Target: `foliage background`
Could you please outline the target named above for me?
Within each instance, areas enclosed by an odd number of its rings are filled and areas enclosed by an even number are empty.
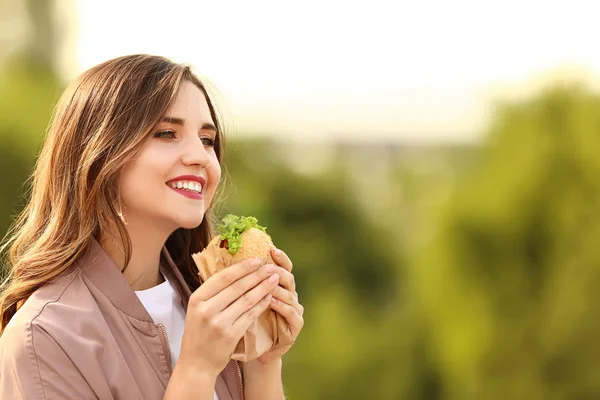
[[[299,295],[306,308],[304,332],[285,361],[285,386],[290,399],[600,399],[599,304],[600,258],[598,201],[600,197],[600,96],[582,84],[555,84],[526,100],[498,105],[482,142],[462,145],[405,145],[398,142],[310,144],[263,139],[235,139],[228,141],[226,197],[220,206],[221,212],[257,216],[275,240],[294,260]],[[3,172],[0,195],[0,232],[4,233],[23,203],[28,177],[54,104],[64,85],[56,73],[52,39],[56,36],[42,0],[26,1],[36,34],[20,48],[0,55],[0,168]]]

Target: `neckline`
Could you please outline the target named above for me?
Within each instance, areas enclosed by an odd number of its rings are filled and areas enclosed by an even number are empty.
[[[172,283],[169,280],[161,270],[161,275],[164,281],[152,287],[146,289],[140,290],[136,290],[133,292],[137,294],[142,293],[148,293],[151,291],[163,292],[164,288],[169,287],[174,290]]]

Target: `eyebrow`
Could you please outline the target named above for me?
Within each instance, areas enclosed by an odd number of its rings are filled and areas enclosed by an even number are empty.
[[[183,118],[166,116],[162,118],[162,122],[165,122],[170,123],[176,125],[183,126],[185,125],[185,121]],[[217,128],[211,123],[204,123],[201,128],[201,130],[211,130],[215,132],[217,132]]]

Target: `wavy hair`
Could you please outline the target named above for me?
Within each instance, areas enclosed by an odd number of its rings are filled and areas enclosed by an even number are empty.
[[[6,254],[8,274],[0,289],[0,335],[21,304],[37,289],[61,275],[86,251],[92,240],[110,227],[116,227],[125,250],[125,266],[129,263],[131,255],[131,243],[123,222],[119,216],[120,204],[117,181],[123,169],[141,149],[173,101],[182,82],[191,81],[205,94],[217,132],[215,150],[220,164],[224,145],[221,124],[204,84],[193,74],[188,66],[175,63],[163,57],[147,55],[132,55],[109,60],[90,69],[69,85],[57,103],[44,144],[31,177],[31,191],[29,201],[12,226],[1,249]],[[194,229],[178,229],[167,240],[166,247],[192,290],[199,286],[198,270],[190,256],[207,245],[212,236],[211,207],[200,226]]]

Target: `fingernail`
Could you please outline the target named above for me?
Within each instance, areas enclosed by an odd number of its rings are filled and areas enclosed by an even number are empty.
[[[277,305],[277,300],[275,298],[271,298],[271,304],[275,305],[276,303]]]
[[[265,297],[265,298],[267,301],[272,300],[272,294],[267,294]]]
[[[278,257],[279,256],[282,254],[282,251],[278,249],[275,249],[275,253]]]
[[[277,274],[272,275],[269,279],[269,282],[272,283],[276,283],[278,281],[279,277]]]

